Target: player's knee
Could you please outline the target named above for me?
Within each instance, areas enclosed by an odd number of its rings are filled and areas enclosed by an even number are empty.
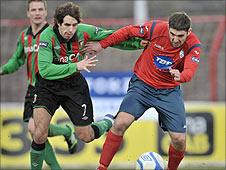
[[[31,121],[29,120],[28,126],[28,130],[31,135],[32,136],[33,136],[35,129],[35,127],[33,119]]]
[[[48,134],[48,129],[47,131],[43,129],[39,128],[36,128],[33,135],[33,139],[34,139],[36,143],[40,144],[45,142],[47,140]]]
[[[120,135],[123,135],[126,130],[128,127],[127,123],[123,121],[115,121],[112,128],[113,131]]]
[[[172,140],[173,146],[174,144],[175,149],[180,150],[184,150],[186,145],[186,139],[184,135],[179,135],[175,136],[171,138]]]
[[[94,140],[89,136],[83,136],[85,135],[81,136],[80,135],[79,139],[84,142],[87,143],[91,142],[92,141]]]
[[[128,113],[124,112],[119,112],[113,124],[112,129],[111,127],[112,132],[116,133],[118,135],[124,135],[124,133],[133,122],[135,119],[136,118]]]
[[[33,136],[34,132],[35,131],[33,127],[28,126],[28,130],[31,136]]]
[[[40,134],[42,133],[39,134],[35,137],[34,138],[35,141],[40,144],[42,143],[46,143],[45,142],[47,139],[48,133],[44,134]]]
[[[76,129],[76,136],[82,141],[86,143],[87,143],[91,142],[94,138],[94,133],[92,136],[92,132],[88,129]]]

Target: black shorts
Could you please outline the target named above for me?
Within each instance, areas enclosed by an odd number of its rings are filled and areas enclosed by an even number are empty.
[[[56,110],[61,106],[66,112],[74,125],[81,126],[85,126],[91,124],[93,121],[93,109],[92,102],[90,97],[88,85],[84,77],[80,73],[76,73],[68,78],[57,80],[50,80],[44,79],[37,73],[37,81],[35,87],[35,93],[34,108],[39,108],[41,107],[46,109],[52,117]]]
[[[23,120],[24,122],[28,122],[29,120],[33,115],[33,108],[34,92],[34,88],[35,90],[34,86],[29,85],[27,91],[25,98],[24,109],[23,116]]]

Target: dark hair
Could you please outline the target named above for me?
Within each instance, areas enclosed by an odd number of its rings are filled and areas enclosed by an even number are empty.
[[[27,10],[29,10],[29,6],[31,2],[43,2],[46,10],[47,8],[47,4],[46,0],[27,0]]]
[[[172,28],[180,31],[184,30],[182,31],[188,31],[191,27],[191,18],[183,11],[179,12],[176,12],[172,14],[169,18],[169,28]]]
[[[67,2],[65,3],[60,5],[56,8],[54,16],[54,23],[57,24],[57,23],[62,24],[63,22],[64,17],[68,15],[76,19],[78,22],[79,24],[81,21],[80,10],[79,6],[75,4],[72,2]]]

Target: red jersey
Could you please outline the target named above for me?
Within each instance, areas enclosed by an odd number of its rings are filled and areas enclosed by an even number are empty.
[[[199,40],[195,34],[191,33],[187,38],[185,42],[182,46],[178,48],[174,48],[171,44],[169,36],[169,29],[168,22],[153,20],[155,21],[148,22],[143,25],[139,26],[127,26],[120,29],[100,42],[102,49],[116,44],[132,37],[140,37],[149,41],[149,44],[144,50],[136,62],[134,69],[134,73],[143,81],[157,89],[163,89],[172,88],[182,83],[190,81],[194,75],[197,69],[200,58],[201,45]],[[174,79],[169,72],[169,68],[176,69],[180,70],[180,82],[174,80]]]

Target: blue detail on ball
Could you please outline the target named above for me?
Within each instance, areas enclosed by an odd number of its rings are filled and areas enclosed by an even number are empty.
[[[154,152],[148,152],[144,153],[138,158],[136,168],[140,169],[138,170],[143,170],[147,169],[154,168],[154,170],[164,170],[164,165],[162,165],[162,160],[161,156]]]
[[[143,166],[142,162],[138,159],[137,161],[141,169],[142,170],[143,170]]]
[[[151,159],[150,155],[142,155],[141,158],[145,161],[152,161],[152,157]]]
[[[154,161],[156,164],[155,170],[163,170],[163,169],[160,165],[158,161],[155,157],[152,152],[149,152],[150,156],[154,159]]]

